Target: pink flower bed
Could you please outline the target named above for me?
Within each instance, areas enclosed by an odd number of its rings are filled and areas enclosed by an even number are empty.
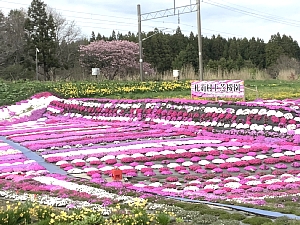
[[[39,154],[48,162],[56,165],[70,174],[84,173],[91,177],[94,182],[117,188],[123,188],[166,195],[206,198],[213,196],[220,199],[235,199],[244,200],[272,196],[291,194],[297,190],[300,184],[300,146],[299,111],[297,111],[298,101],[274,101],[239,103],[215,103],[204,101],[178,100],[133,100],[79,99],[69,100],[55,99],[47,107],[41,119],[34,121],[29,125],[18,123],[6,124],[0,132],[1,135]],[[35,161],[29,166],[22,166],[26,160],[17,152],[10,158],[0,156],[0,172],[9,174],[18,171],[25,172],[29,170],[37,171],[42,169]],[[122,170],[123,176],[131,179],[144,178],[144,182],[110,183],[103,182],[111,176],[111,171],[116,167]],[[0,152],[5,151],[6,146],[0,144]]]

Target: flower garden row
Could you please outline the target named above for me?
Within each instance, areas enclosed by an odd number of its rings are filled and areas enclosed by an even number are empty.
[[[117,189],[135,190],[167,196],[172,195],[208,199],[229,199],[244,202],[262,203],[261,199],[272,196],[297,195],[300,183],[300,168],[299,123],[298,101],[276,101],[237,103],[213,103],[205,101],[169,100],[105,100],[84,99],[64,100],[48,95],[40,95],[15,107],[1,109],[14,119],[2,123],[1,135],[39,154],[48,162],[56,165],[69,174],[87,174],[92,182]],[[27,172],[28,167],[16,166],[23,160],[16,156],[7,159],[3,158],[1,163],[5,165],[0,168],[2,178],[9,179],[11,175],[19,177],[16,172]],[[32,180],[49,185],[54,184],[63,188],[71,188],[69,182],[65,186],[56,178],[34,174]],[[119,167],[129,182],[108,182],[113,167]],[[23,112],[31,108],[44,110],[41,118],[31,118],[36,110]]]
[[[86,98],[91,97],[128,98],[132,98],[136,99],[141,98],[190,98],[191,81],[172,81],[154,82],[150,81],[144,82],[117,82],[112,81],[90,82],[44,82],[26,81],[6,82],[0,80],[0,106],[14,104],[19,101],[29,98],[37,93],[44,92],[51,92],[63,98]],[[252,88],[258,87],[259,94],[259,98],[268,99],[286,99],[291,98],[295,99],[300,97],[298,91],[300,85],[296,82],[287,82],[271,80],[272,81],[245,81],[246,87]],[[246,100],[252,100],[257,98],[256,93],[252,91],[246,91]]]

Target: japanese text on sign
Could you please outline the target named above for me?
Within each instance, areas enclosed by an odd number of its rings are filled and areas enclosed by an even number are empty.
[[[220,97],[239,98],[243,98],[244,96],[244,82],[241,80],[220,80],[218,81],[197,81],[192,83],[191,88],[191,92],[192,96],[205,97]]]

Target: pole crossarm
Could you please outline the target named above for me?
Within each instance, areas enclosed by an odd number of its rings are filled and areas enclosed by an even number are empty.
[[[161,18],[177,15],[175,14],[174,13],[176,9],[178,12],[178,14],[182,14],[189,13],[197,11],[197,4],[191,4],[189,5],[179,7],[162,10],[157,11],[153,12],[145,13],[141,14],[141,20],[144,21]]]

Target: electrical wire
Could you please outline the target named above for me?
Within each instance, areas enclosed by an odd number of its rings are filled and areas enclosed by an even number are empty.
[[[124,19],[133,20],[137,20],[129,17],[122,17],[116,16],[106,15],[93,13],[89,13],[80,11],[75,11],[62,9],[56,8],[52,8],[60,11],[62,11],[76,13],[78,13],[90,15],[97,15],[106,17],[117,18]],[[29,5],[28,4],[13,2],[12,1],[0,0],[0,2],[3,2],[11,4],[22,5],[29,7]]]
[[[283,17],[276,17],[275,19],[275,15],[267,14],[268,16],[248,11],[233,7],[210,0],[202,0],[204,3],[225,9],[248,15],[259,18],[274,22],[300,27],[300,24],[291,23],[287,22]],[[122,24],[124,28],[132,25],[137,25],[137,23],[112,20],[103,19],[99,18],[90,18],[72,15],[68,18],[75,18],[77,23],[84,24],[88,23],[91,24],[91,22],[83,21],[81,20],[93,20],[92,24],[104,24],[100,21],[107,23],[104,25],[117,25]],[[132,18],[126,17],[122,17],[107,15],[93,13],[81,12],[76,11],[53,8],[53,9],[61,11],[70,12],[78,14],[80,13],[92,16],[110,17],[123,19],[128,20],[137,20]],[[209,31],[217,32],[221,34],[225,34],[242,37],[242,35],[230,33],[222,31],[213,30],[205,28],[201,29]],[[28,6],[27,4],[19,3],[14,2],[5,0],[0,0],[2,2],[13,4]],[[178,23],[161,21],[150,21],[154,23],[173,24],[179,25]],[[183,26],[195,28],[197,27],[193,25],[180,23],[180,26]],[[93,26],[88,26],[84,25],[84,27],[104,29],[112,29],[108,28]],[[143,25],[144,27],[155,28],[161,28],[163,27],[158,27],[147,25]],[[122,29],[114,29],[112,30],[126,31]],[[0,8],[8,9],[10,8],[0,6]],[[182,28],[181,31],[186,32]],[[95,20],[98,21],[99,22],[95,22]],[[149,22],[148,20],[144,22]],[[277,19],[281,18],[281,20]]]
[[[289,19],[284,17],[281,17],[281,16],[268,13],[257,10],[252,9],[247,7],[232,3],[228,2],[224,0],[220,0],[222,1],[235,6],[249,10],[251,10],[255,12],[257,12],[263,15],[264,14],[268,16],[270,16],[270,18],[274,18],[283,20],[284,21],[291,21],[295,22],[300,23],[300,20]],[[208,1],[212,1],[214,2],[216,1],[210,0]]]
[[[282,24],[295,27],[300,27],[300,24],[299,24],[292,22],[286,22],[286,21],[271,17],[270,17],[253,12],[251,12],[244,10],[233,7],[224,4],[216,3],[212,2],[214,1],[210,1],[208,2],[207,0],[202,2],[204,2],[204,3],[215,6],[221,8],[236,12],[247,15],[258,18],[269,21],[274,22],[281,24]]]

